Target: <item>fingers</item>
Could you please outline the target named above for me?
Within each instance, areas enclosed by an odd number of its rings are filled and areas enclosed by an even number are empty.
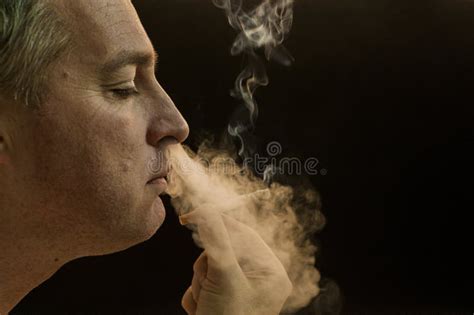
[[[193,288],[189,287],[184,294],[182,299],[181,304],[183,308],[187,313],[187,314],[192,315],[196,314],[197,307],[197,303],[194,300],[192,294],[192,289]]]
[[[197,306],[201,289],[201,282],[205,279],[207,271],[207,257],[204,251],[199,257],[194,264],[193,269],[194,269],[194,273],[192,281],[192,285],[188,288],[184,295],[182,299],[182,305],[185,310],[188,314],[192,315],[196,314]]]
[[[199,300],[200,293],[201,289],[201,284],[204,280],[206,278],[208,265],[207,262],[207,257],[204,251],[199,257],[194,264],[193,269],[194,269],[194,273],[191,286],[192,288],[192,293],[194,300],[194,301],[198,302]]]
[[[216,209],[211,206],[204,206],[206,207],[201,207],[189,213],[180,216],[180,221],[182,225],[192,224],[196,225],[203,246],[206,252],[208,263],[210,267],[228,271],[232,268],[238,268],[238,264],[233,251],[229,235],[223,221],[222,214]]]
[[[285,268],[280,260],[276,257],[274,252],[255,230],[243,223],[224,213],[222,217],[229,234],[233,247],[235,255],[241,267],[244,267],[245,263],[251,262],[252,268],[256,268],[262,270],[272,270],[276,272],[283,272]]]
[[[180,221],[182,225],[191,224],[195,226],[195,230],[199,236],[201,243],[206,252],[210,268],[208,272],[208,278],[213,279],[221,277],[224,273],[229,277],[242,277],[241,263],[247,261],[252,261],[255,267],[264,268],[270,260],[275,262],[271,264],[274,270],[284,268],[279,261],[274,261],[274,253],[255,230],[246,225],[227,214],[220,212],[220,208],[218,209],[213,206],[205,205],[187,214],[180,216]],[[253,198],[250,194],[239,198]]]
[[[198,234],[193,236],[200,247],[207,249],[211,259],[215,258],[215,252],[225,255],[219,258],[224,260],[234,256],[232,252],[232,248],[226,228],[219,214],[234,211],[239,208],[245,207],[249,203],[253,203],[257,200],[269,199],[271,195],[268,189],[262,189],[251,193],[231,198],[222,202],[217,205],[204,205],[189,213],[179,216],[180,223],[189,227]],[[208,244],[202,244],[201,236],[208,239]],[[200,235],[202,229],[206,235]],[[198,228],[200,224],[200,230]]]

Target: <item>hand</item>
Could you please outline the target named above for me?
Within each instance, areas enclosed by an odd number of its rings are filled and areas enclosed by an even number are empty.
[[[182,300],[182,305],[188,314],[205,315],[272,315],[279,314],[284,303],[291,292],[292,285],[282,264],[256,232],[252,229],[229,216],[220,212],[211,206],[203,206],[196,210],[180,217],[181,225],[192,224],[196,226],[204,251],[196,261],[194,265],[194,274],[191,285],[185,293]]]

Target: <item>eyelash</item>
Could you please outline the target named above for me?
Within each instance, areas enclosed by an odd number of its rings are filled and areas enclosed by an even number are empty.
[[[136,95],[139,94],[139,93],[135,87],[131,88],[123,89],[115,89],[111,90],[115,97],[122,99],[127,99]]]

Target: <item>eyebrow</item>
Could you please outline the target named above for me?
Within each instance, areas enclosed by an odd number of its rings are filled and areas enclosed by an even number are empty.
[[[154,50],[150,53],[151,52],[128,51],[127,50],[119,53],[111,59],[105,63],[100,66],[98,70],[99,74],[104,78],[110,77],[113,74],[122,68],[129,65],[152,65],[156,66],[158,59],[158,53]]]

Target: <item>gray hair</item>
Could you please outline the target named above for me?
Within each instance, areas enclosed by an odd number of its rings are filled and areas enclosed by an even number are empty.
[[[66,49],[70,41],[70,34],[58,13],[50,2],[46,0],[0,0],[0,94],[28,106],[39,106],[47,92],[47,81],[50,66],[55,62]]]

